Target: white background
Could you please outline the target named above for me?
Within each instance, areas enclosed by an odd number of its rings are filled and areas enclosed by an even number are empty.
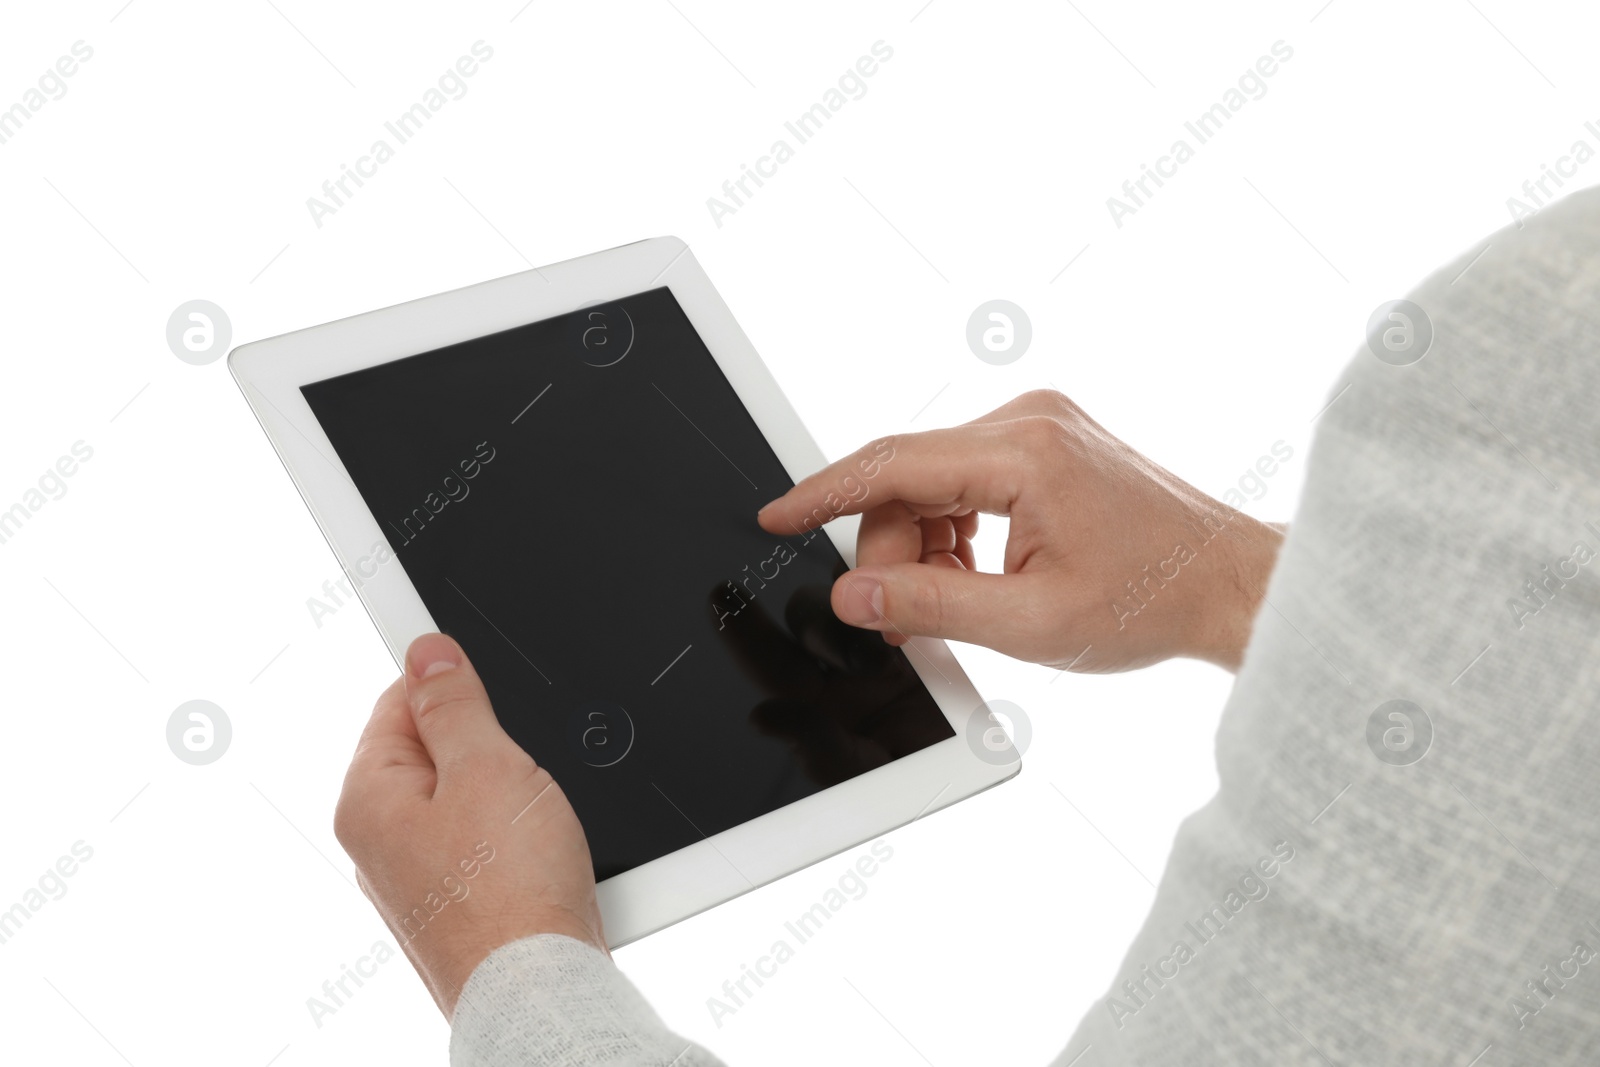
[[[0,108],[11,106],[79,39],[94,55],[0,150],[5,389],[0,394],[0,511],[18,502],[79,439],[94,455],[0,552],[7,701],[0,909],[11,907],[80,839],[94,854],[0,951],[0,1060],[92,1064],[443,1062],[447,1028],[399,955],[318,1027],[306,1001],[388,933],[359,891],[330,828],[333,805],[358,729],[396,668],[358,605],[315,624],[305,603],[339,570],[221,362],[191,367],[168,351],[164,325],[179,303],[203,297],[227,310],[235,344],[662,233],[686,239],[830,456],[881,433],[965,421],[1025,389],[1054,384],[1156,461],[1219,496],[1280,439],[1296,453],[1247,510],[1274,520],[1292,516],[1316,415],[1374,308],[1510,219],[1505,200],[1587,133],[1597,16],[1577,5],[1499,0],[1020,4],[948,0],[760,6],[703,0],[611,4],[199,2],[101,0],[95,3],[9,6],[0,40]],[[889,836],[895,855],[844,910],[736,1014],[715,1026],[706,1005],[836,881],[855,853],[832,859],[617,953],[667,1023],[738,1065],[1046,1063],[1103,990],[1147,907],[1178,821],[1214,790],[1211,738],[1230,678],[1213,667],[1177,662],[1126,677],[1070,678],[964,646],[957,650],[983,694],[1024,707],[1034,734],[1020,778]],[[1117,228],[1105,204],[1280,39],[1294,57],[1149,203]],[[495,54],[430,123],[319,229],[305,205],[480,38]],[[895,53],[822,131],[719,228],[705,205],[880,39]],[[1032,349],[1004,368],[979,362],[963,339],[968,314],[990,298],[1014,300],[1032,317]],[[181,764],[164,740],[168,715],[194,697],[216,701],[233,720],[232,748],[210,767]]]

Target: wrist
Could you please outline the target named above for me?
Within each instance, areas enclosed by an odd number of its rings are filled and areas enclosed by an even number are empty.
[[[1286,525],[1266,523],[1219,504],[1211,519],[1222,523],[1206,553],[1210,558],[1200,602],[1196,605],[1182,654],[1237,672],[1287,529]]]

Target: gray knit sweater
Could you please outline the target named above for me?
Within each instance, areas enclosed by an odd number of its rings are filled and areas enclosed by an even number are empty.
[[[1057,1060],[1057,1065],[1542,1065],[1600,1063],[1600,575],[1600,298],[1600,191],[1583,191],[1494,236],[1424,282],[1409,298],[1431,319],[1434,339],[1420,362],[1359,350],[1320,417],[1304,493],[1218,731],[1219,793],[1181,826],[1149,916],[1116,974]],[[454,1021],[451,1062],[464,1065],[711,1065],[718,1060],[668,1031],[629,981],[598,951],[551,935],[504,945],[475,970]]]

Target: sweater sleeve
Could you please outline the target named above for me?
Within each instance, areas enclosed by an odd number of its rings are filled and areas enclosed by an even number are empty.
[[[450,1063],[456,1067],[719,1067],[722,1062],[702,1048],[670,1032],[636,988],[605,955],[589,945],[561,935],[547,934],[521,939],[498,948],[473,971],[459,999],[452,1025]]]
[[[1418,285],[1405,307],[1373,313],[1373,347],[1362,346],[1318,417],[1303,493],[1216,736],[1217,795],[1180,827],[1146,923],[1056,1067],[1443,1065],[1594,1065],[1600,1040],[1600,730],[1600,189],[1581,190],[1485,240]]]

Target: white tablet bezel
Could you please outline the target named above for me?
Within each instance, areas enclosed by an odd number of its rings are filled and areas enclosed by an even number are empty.
[[[359,595],[398,665],[413,638],[438,629],[397,558],[375,563],[389,544],[299,390],[300,386],[667,285],[792,479],[797,480],[825,465],[825,458],[683,240],[662,236],[240,346],[227,358],[230,370],[345,571],[359,577]],[[968,742],[970,719],[984,712],[981,698],[943,641],[915,637],[907,647],[909,660],[956,732],[946,740],[602,882],[597,889],[608,940],[615,948],[993,786],[1021,770],[1015,749],[987,750],[1002,763],[980,758]],[[838,519],[825,529],[848,564],[854,567],[857,518]]]

